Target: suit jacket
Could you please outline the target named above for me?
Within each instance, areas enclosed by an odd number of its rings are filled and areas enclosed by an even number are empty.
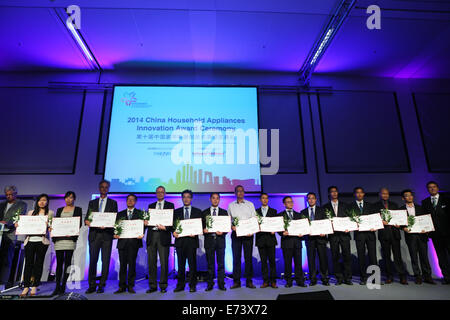
[[[281,248],[283,249],[302,248],[302,241],[304,237],[292,236],[283,236],[283,232],[280,232],[281,240]],[[293,210],[293,220],[295,220],[305,218],[300,212],[297,212]],[[282,216],[285,218],[287,217],[287,213],[286,210],[285,210],[277,214]]]
[[[435,209],[433,208],[430,196],[422,201],[422,205],[423,209],[426,213],[431,215],[435,229],[435,231],[430,233],[430,237],[434,238],[437,237],[450,237],[450,198],[440,192],[438,202]]]
[[[262,246],[276,246],[277,244],[277,240],[275,234],[272,234],[268,232],[257,232],[255,236],[255,244],[257,247]],[[277,217],[278,215],[277,211],[269,206],[266,216],[267,217]],[[260,208],[256,209],[256,214],[259,216],[263,216],[262,214],[262,210],[263,209]]]
[[[148,226],[146,227],[147,231],[146,243],[148,247],[149,246],[151,242],[153,235],[158,232],[160,236],[161,245],[166,246],[170,246],[172,241],[172,237],[173,227],[170,227],[166,226],[166,230],[153,230],[153,226]],[[174,209],[174,204],[165,200],[164,199],[164,204],[163,209]],[[156,202],[149,204],[148,208],[151,209],[156,209],[157,202]]]
[[[363,203],[363,212],[361,213],[359,208],[355,200],[353,200],[347,207],[349,211],[350,210],[354,209],[359,215],[368,215],[374,213],[375,213],[373,206],[373,205],[364,200]],[[357,240],[364,236],[366,236],[371,240],[375,241],[376,237],[375,232],[369,231],[354,231],[354,236],[355,240]]]
[[[197,248],[199,247],[199,243],[198,236],[192,237],[187,236],[187,237],[176,238],[175,241],[175,247],[179,248],[184,247],[192,247]],[[191,206],[190,217],[190,219],[199,218],[203,218],[203,216],[202,211],[198,208]],[[175,224],[176,219],[184,220],[184,206],[179,208],[175,209],[174,214],[174,226]]]
[[[5,210],[7,206],[7,201],[0,202],[0,221],[6,221],[5,228],[9,229],[9,231],[3,231],[3,237],[7,237],[14,242],[16,239],[14,222],[11,220],[19,209],[21,215],[26,214],[27,210],[27,205],[23,200],[16,199],[16,201],[9,209],[5,214]]]
[[[114,232],[114,228],[106,228],[104,229],[92,227],[93,228],[89,228],[89,234],[88,239],[90,242],[94,240],[97,234],[102,234],[105,236],[104,240],[112,240],[113,238]],[[108,196],[104,212],[118,212],[118,208],[116,200],[110,199]],[[100,198],[99,198],[89,201],[88,208],[88,213],[90,209],[91,211],[92,212],[99,212]]]
[[[325,209],[316,205],[315,207],[314,214],[314,220],[320,220],[327,219],[325,212]],[[326,243],[327,239],[327,236],[323,237],[319,236],[313,236],[307,235],[306,237],[306,241],[315,240],[319,243]],[[302,216],[309,219],[309,207],[307,207],[300,212]]]
[[[331,211],[333,214],[333,216],[342,217],[347,217],[347,206],[349,205],[339,200],[338,203],[338,210],[337,214],[335,213],[331,202],[326,203],[322,208],[325,210],[327,209]],[[342,237],[346,237],[351,238],[351,234],[349,231],[348,233],[336,231],[332,234],[328,235],[328,237],[330,240],[337,236]]]
[[[218,247],[221,248],[225,248],[225,238],[226,234],[225,233],[219,236],[220,235],[210,233],[206,233],[205,235],[204,233],[204,248],[211,248],[215,247],[215,244],[218,243]],[[202,220],[203,228],[206,228],[206,216],[211,214],[210,207],[209,207],[202,212]],[[225,210],[219,207],[218,215],[221,216],[228,216],[228,214],[227,210]]]
[[[380,241],[392,239],[400,240],[401,238],[400,229],[393,226],[388,225],[384,225],[384,228],[378,230],[378,240]],[[382,209],[385,209],[385,206],[382,200],[379,201],[373,204],[373,208],[374,212],[381,212]],[[388,209],[393,210],[398,210],[398,205],[394,202],[388,200]]]
[[[55,242],[56,242],[60,240],[71,240],[75,242],[77,241],[78,237],[79,236],[72,236],[70,237],[52,237],[52,241]],[[80,217],[80,229],[82,226],[82,208],[79,207],[75,207],[74,210],[73,217]],[[62,210],[63,212],[64,207],[59,207],[61,208],[58,208],[55,214],[55,218],[60,218],[61,216]]]
[[[135,239],[129,238],[131,239],[118,239],[117,244],[117,249],[124,249],[128,247],[137,249],[143,247],[143,244],[142,239],[133,238]],[[121,211],[117,213],[116,221],[118,221],[124,219],[124,220],[128,220],[128,209],[126,209]],[[132,215],[131,220],[137,220],[142,219],[143,215],[142,211],[135,208],[134,207]]]
[[[410,234],[412,233],[405,232],[405,240],[408,241],[410,237],[419,237],[422,241],[427,242],[428,240],[428,234],[414,233]],[[415,216],[418,216],[427,214],[429,213],[426,213],[422,206],[415,204],[414,203],[415,211]],[[400,210],[407,210],[406,207],[406,205],[402,205],[404,206],[400,207]]]

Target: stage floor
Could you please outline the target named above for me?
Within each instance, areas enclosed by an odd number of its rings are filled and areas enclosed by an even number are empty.
[[[167,293],[162,294],[159,290],[148,295],[146,291],[148,288],[148,281],[144,279],[137,281],[135,286],[136,294],[125,293],[119,294],[112,294],[118,289],[118,280],[109,280],[103,294],[99,294],[95,293],[89,294],[84,293],[87,288],[87,281],[78,282],[80,289],[66,290],[67,293],[74,292],[82,295],[91,300],[276,300],[279,294],[289,294],[313,292],[328,290],[335,300],[450,300],[450,285],[443,285],[438,279],[435,285],[425,284],[417,285],[410,279],[409,285],[402,285],[397,282],[390,284],[381,286],[381,289],[374,289],[370,290],[365,286],[359,285],[358,279],[354,278],[354,286],[349,286],[344,284],[339,286],[335,285],[334,279],[330,279],[330,286],[324,286],[319,283],[316,286],[303,288],[295,285],[290,288],[284,288],[284,280],[278,280],[279,289],[274,289],[270,287],[261,289],[262,280],[254,279],[254,284],[258,287],[255,289],[251,289],[244,287],[237,289],[230,290],[229,288],[232,284],[232,280],[226,278],[226,283],[227,291],[219,291],[216,285],[212,291],[205,292],[206,282],[199,282],[197,286],[197,292],[190,294],[188,284],[184,292],[173,293],[176,283],[174,280],[169,280],[169,285]],[[41,285],[38,296],[30,298],[26,300],[53,299],[56,297],[48,297],[52,292],[54,288],[54,282],[48,282]],[[20,294],[21,289],[15,289],[3,294],[10,296]],[[241,281],[244,285],[245,280]]]

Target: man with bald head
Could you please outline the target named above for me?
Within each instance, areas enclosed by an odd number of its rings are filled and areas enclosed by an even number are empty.
[[[398,273],[401,284],[406,285],[408,284],[406,277],[406,272],[401,254],[400,243],[401,237],[400,230],[400,226],[389,226],[387,221],[383,221],[384,229],[378,229],[378,240],[380,241],[385,268],[386,276],[386,284],[389,284],[393,282],[394,270]],[[392,210],[397,210],[398,206],[396,203],[390,200],[390,194],[388,188],[382,187],[379,192],[380,200],[373,204],[374,208],[374,211],[379,212],[383,209]],[[391,251],[394,258],[393,269],[391,257]]]

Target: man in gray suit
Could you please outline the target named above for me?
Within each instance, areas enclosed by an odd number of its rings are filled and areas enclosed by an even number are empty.
[[[6,201],[0,202],[0,224],[4,224],[4,230],[1,236],[0,255],[0,283],[5,284],[5,288],[10,288],[13,284],[8,282],[10,273],[11,266],[14,255],[16,240],[15,228],[13,220],[14,216],[18,211],[20,215],[26,214],[27,205],[24,201],[17,199],[17,190],[16,186],[6,186],[4,190],[6,198]]]

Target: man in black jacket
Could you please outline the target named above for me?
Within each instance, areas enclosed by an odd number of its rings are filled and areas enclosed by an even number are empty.
[[[334,272],[337,281],[336,285],[340,285],[344,283],[348,285],[353,285],[352,280],[352,273],[351,264],[352,262],[350,244],[351,236],[348,230],[345,232],[340,232],[336,231],[328,236],[330,243]],[[324,210],[329,210],[334,217],[347,217],[347,205],[338,199],[339,195],[338,188],[335,186],[330,186],[328,189],[329,202],[323,206]],[[343,268],[342,269],[339,259],[342,251]]]
[[[302,235],[296,235],[290,236],[288,232],[286,231],[280,232],[281,240],[281,244],[284,260],[284,277],[286,281],[285,287],[292,287],[292,262],[294,262],[294,277],[298,286],[305,287],[304,278],[304,274],[302,268]],[[302,219],[303,217],[300,213],[293,210],[293,205],[294,203],[291,196],[285,196],[283,199],[283,203],[286,209],[278,214],[281,215],[286,219],[293,220]]]
[[[217,259],[217,272],[218,286],[220,290],[225,291],[225,268],[224,264],[226,243],[225,239],[226,233],[220,232],[210,233],[206,227],[206,216],[228,216],[228,212],[225,210],[219,207],[220,199],[219,193],[213,192],[210,197],[211,206],[203,211],[202,215],[202,219],[204,231],[204,247],[205,249],[208,267],[208,274],[206,291],[211,291],[214,285],[215,263],[215,259]]]
[[[422,281],[431,284],[435,284],[431,276],[431,267],[428,258],[428,234],[424,232],[420,233],[410,233],[408,228],[404,227],[405,235],[405,240],[407,244],[410,255],[412,266],[416,284],[422,284]],[[408,189],[402,191],[402,198],[405,203],[406,204],[399,209],[407,210],[408,216],[418,216],[426,214],[422,207],[414,203],[414,195],[412,191]],[[419,266],[419,260],[420,262],[420,269]]]
[[[172,235],[173,227],[159,225],[155,226],[148,226],[148,221],[144,221],[147,231],[146,244],[147,248],[149,275],[149,289],[145,292],[150,293],[157,291],[157,257],[159,253],[160,269],[160,279],[159,286],[162,294],[167,292],[168,278],[168,264],[171,241],[172,241]],[[174,209],[174,203],[165,200],[165,196],[166,192],[164,186],[158,186],[156,189],[156,193],[157,201],[148,205],[148,209]]]
[[[439,264],[443,277],[442,284],[450,284],[450,204],[450,198],[439,192],[439,187],[437,183],[433,181],[427,182],[427,187],[430,197],[428,197],[422,201],[422,206],[426,214],[431,214],[432,220],[436,231],[430,233],[431,238],[437,255]]]
[[[261,268],[263,279],[263,283],[261,288],[265,288],[269,286],[273,288],[277,288],[276,279],[276,271],[275,252],[275,248],[277,244],[277,240],[274,233],[262,232],[258,232],[255,237],[256,238],[255,243],[258,248],[259,253],[261,262]],[[269,207],[268,204],[269,199],[267,193],[261,193],[260,199],[262,206],[256,210],[257,215],[263,217],[274,217],[278,216],[277,211],[274,209]],[[270,267],[270,277],[269,272],[268,263]]]
[[[317,285],[317,272],[315,260],[316,260],[316,253],[318,254],[319,260],[321,280],[323,285],[329,286],[328,273],[328,263],[326,251],[327,236],[322,234],[318,236],[312,236],[308,235],[306,239],[310,285],[311,286]],[[311,221],[327,219],[324,209],[316,206],[317,200],[315,192],[308,192],[307,197],[308,207],[301,211],[301,215],[308,218]]]
[[[193,235],[180,238],[175,230],[173,234],[175,238],[175,242],[178,264],[178,280],[177,285],[174,291],[175,292],[183,291],[185,287],[185,270],[186,260],[188,261],[189,267],[189,280],[190,292],[196,292],[197,277],[196,254],[197,249],[199,245],[198,235]],[[184,206],[176,209],[174,212],[174,221],[178,220],[185,220],[189,219],[202,218],[202,211],[195,207],[191,206],[191,203],[193,195],[191,190],[184,190],[182,193],[182,199]]]
[[[367,281],[368,276],[366,270],[366,247],[368,252],[369,260],[369,265],[378,265],[377,261],[376,250],[376,239],[375,230],[368,231],[354,231],[354,236],[356,244],[359,264],[360,274],[360,284],[365,285]],[[348,205],[349,210],[354,210],[359,215],[366,215],[374,213],[373,208],[371,204],[364,200],[365,193],[363,187],[355,187],[353,191],[355,197],[355,201],[353,201]]]
[[[89,256],[90,258],[88,280],[89,286],[85,293],[88,294],[95,292],[97,290],[97,293],[103,293],[109,273],[109,269],[113,238],[114,232],[114,228],[103,228],[90,227],[90,223],[88,219],[88,214],[91,212],[106,212],[117,213],[118,209],[117,202],[114,200],[107,197],[110,185],[109,181],[103,179],[99,184],[100,197],[89,202],[85,223],[89,227],[89,234],[88,238],[89,244]],[[96,276],[97,274],[97,265],[100,251],[101,249],[102,273],[100,282],[97,289]]]
[[[119,274],[119,289],[113,293],[117,294],[125,292],[128,288],[128,293],[137,293],[134,289],[136,274],[136,261],[139,248],[143,247],[142,241],[143,233],[141,237],[135,238],[120,239],[119,235],[114,235],[114,238],[118,239],[117,243],[117,247],[119,254],[120,267]],[[121,220],[138,220],[143,218],[143,212],[139,210],[135,209],[135,207],[137,200],[137,196],[133,194],[129,194],[127,197],[127,209],[121,211],[117,214],[116,221],[117,222]]]
[[[394,259],[394,263],[395,269],[399,276],[401,284],[406,285],[408,284],[406,277],[406,270],[402,259],[400,245],[401,236],[399,226],[389,226],[387,221],[383,221],[384,228],[378,230],[378,240],[380,241],[384,263],[385,263],[386,279],[385,283],[389,284],[393,282],[394,271],[392,267],[391,252],[392,252]],[[380,197],[379,201],[373,204],[374,210],[376,212],[380,212],[384,209],[391,210],[398,210],[398,205],[390,200],[389,199],[390,196],[388,188],[381,188],[379,193]]]

